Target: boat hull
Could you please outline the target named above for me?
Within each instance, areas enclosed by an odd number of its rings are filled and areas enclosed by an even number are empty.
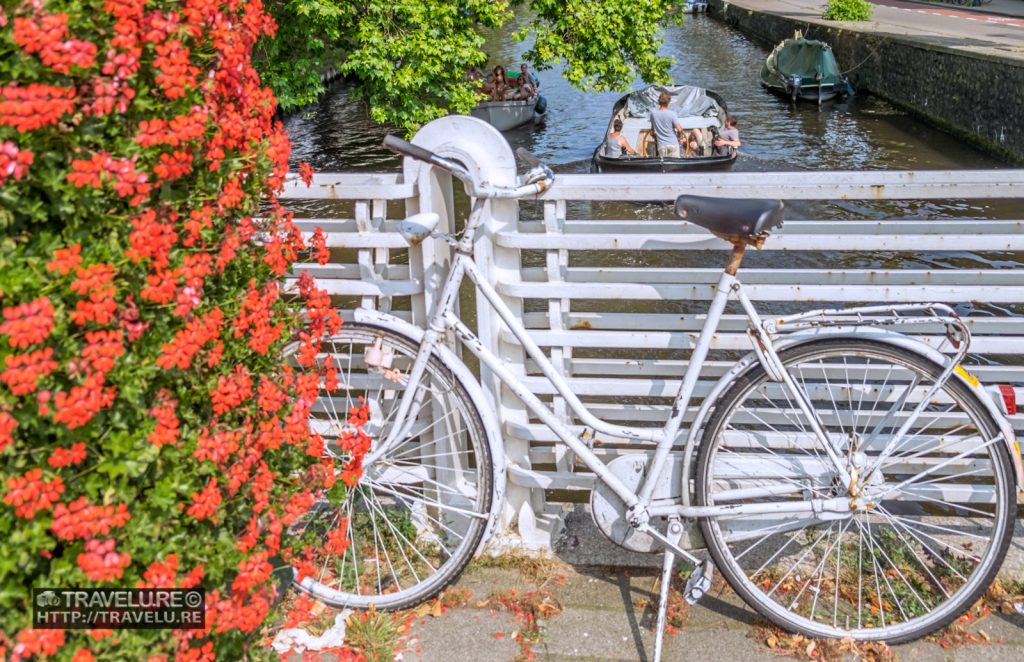
[[[535,95],[530,99],[526,100],[495,102],[482,102],[472,109],[471,115],[492,124],[497,129],[502,131],[511,129],[533,121],[536,107],[539,97]]]
[[[595,150],[592,157],[592,171],[600,173],[608,172],[631,173],[643,173],[648,172],[665,173],[721,169],[729,168],[736,161],[737,154],[734,149],[728,156],[718,156],[683,158],[654,158],[638,157],[610,158],[601,154],[602,146],[598,146]]]
[[[820,103],[846,96],[847,92],[845,86],[830,86],[824,87],[819,90],[819,86],[809,85],[802,85],[799,90],[795,90],[791,87],[786,87],[761,83],[765,88],[771,92],[787,99]]]

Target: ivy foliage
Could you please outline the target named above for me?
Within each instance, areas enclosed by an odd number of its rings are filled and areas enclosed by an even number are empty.
[[[519,40],[535,39],[524,58],[539,70],[562,62],[567,80],[581,89],[624,90],[637,78],[652,82],[667,82],[671,59],[659,55],[661,28],[682,19],[671,0],[349,0],[278,0],[266,4],[279,26],[276,39],[264,39],[257,49],[257,65],[265,82],[273,88],[283,109],[288,110],[311,103],[325,89],[320,74],[333,69],[354,79],[357,96],[366,101],[374,121],[392,123],[411,130],[430,120],[449,113],[467,113],[480,98],[465,76],[467,67],[486,65],[484,31],[506,28],[515,8],[528,9],[529,24],[513,36]]]

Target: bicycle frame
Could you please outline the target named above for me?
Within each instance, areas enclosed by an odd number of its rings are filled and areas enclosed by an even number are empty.
[[[448,239],[455,249],[453,262],[408,376],[409,384],[415,384],[422,378],[427,361],[443,334],[450,331],[527,406],[529,410],[551,429],[599,479],[610,487],[630,511],[638,514],[641,527],[650,516],[690,518],[740,514],[850,512],[850,506],[846,498],[808,500],[799,502],[704,506],[653,503],[653,495],[681,426],[713,337],[729,300],[739,301],[751,323],[752,346],[777,373],[798,406],[811,422],[811,426],[844,483],[850,485],[851,477],[838,451],[820,423],[807,397],[785,371],[753,305],[735,275],[735,269],[726,268],[718,283],[704,324],[673,403],[669,419],[661,429],[620,426],[598,419],[582,403],[476,265],[471,253],[475,234],[481,223],[485,200],[476,199],[464,235],[460,240]],[[511,372],[454,313],[460,287],[466,275],[497,314],[580,420],[595,431],[618,438],[656,442],[655,455],[638,492],[634,492],[620,481],[583,441]],[[401,399],[392,430],[382,444],[366,458],[368,465],[408,433],[420,404],[413,399],[417,389],[409,388]],[[764,496],[779,495],[776,487],[773,491],[765,489]]]

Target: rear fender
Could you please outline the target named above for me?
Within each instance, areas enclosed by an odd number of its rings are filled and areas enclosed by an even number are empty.
[[[456,378],[465,388],[472,400],[477,406],[484,428],[492,458],[493,470],[493,485],[492,502],[486,529],[476,554],[480,554],[487,542],[501,512],[505,497],[507,476],[503,442],[492,399],[485,392],[474,375],[454,352],[444,344],[437,344],[434,349],[435,355],[452,371]],[[359,308],[354,311],[353,316],[354,321],[386,330],[395,331],[418,343],[422,340],[425,330],[394,316],[372,310]]]
[[[778,336],[774,339],[773,348],[779,351],[822,339],[845,338],[869,339],[893,345],[913,352],[940,365],[949,365],[949,357],[918,340],[903,334],[875,327],[856,327],[852,326],[814,329]],[[717,382],[703,402],[689,431],[683,453],[684,460],[683,475],[689,477],[696,448],[702,435],[705,423],[719,397],[740,378],[759,364],[759,358],[752,352],[741,360]],[[960,381],[974,393],[996,421],[1013,463],[1017,490],[1024,493],[1024,465],[1022,461],[1020,447],[1012,427],[1003,412],[977,378],[961,367],[954,371],[954,378]],[[683,500],[689,505],[692,489],[683,489]]]

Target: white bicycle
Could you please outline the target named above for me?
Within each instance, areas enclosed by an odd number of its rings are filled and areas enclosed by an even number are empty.
[[[679,556],[696,566],[686,585],[686,598],[693,603],[711,586],[712,562],[753,609],[781,627],[810,636],[905,642],[947,625],[982,595],[998,570],[1011,540],[1016,507],[1015,489],[1024,479],[1012,428],[988,392],[959,364],[968,352],[970,331],[949,306],[934,304],[861,307],[761,319],[736,276],[747,246],[759,247],[783,220],[783,204],[774,200],[729,200],[683,195],[676,202],[677,215],[731,242],[733,247],[667,421],[662,428],[620,426],[597,419],[585,407],[473,262],[473,246],[491,198],[518,198],[543,192],[554,181],[551,171],[528,153],[519,153],[531,166],[518,188],[497,188],[477,182],[461,164],[390,136],[387,147],[450,172],[465,184],[473,205],[461,238],[435,232],[437,215],[421,214],[405,220],[400,228],[411,245],[431,236],[445,238],[455,252],[451,268],[426,330],[376,311],[360,310],[326,346],[340,374],[337,390],[323,391],[312,426],[328,440],[328,451],[341,468],[352,468],[344,439],[349,408],[363,402],[371,414],[363,429],[373,440],[357,484],[335,501],[327,496],[290,530],[320,546],[327,535],[344,531],[345,551],[317,553],[316,574],[304,577],[298,587],[332,605],[400,609],[428,600],[454,581],[483,543],[500,510],[506,469],[500,427],[480,383],[446,343],[453,335],[598,477],[590,505],[596,523],[613,542],[633,550],[665,553],[654,658],[660,658],[670,575]],[[585,434],[566,425],[501,362],[453,312],[466,275],[572,410]],[[728,300],[737,300],[749,319],[750,354],[738,362],[703,401],[689,430],[680,429],[717,326]],[[655,454],[627,453],[606,464],[591,449],[594,433],[610,439],[655,442]],[[902,324],[927,324],[939,329],[944,347],[934,348],[891,328]],[[703,561],[688,551],[703,539],[711,558]],[[699,523],[700,536],[688,535],[693,522]]]

